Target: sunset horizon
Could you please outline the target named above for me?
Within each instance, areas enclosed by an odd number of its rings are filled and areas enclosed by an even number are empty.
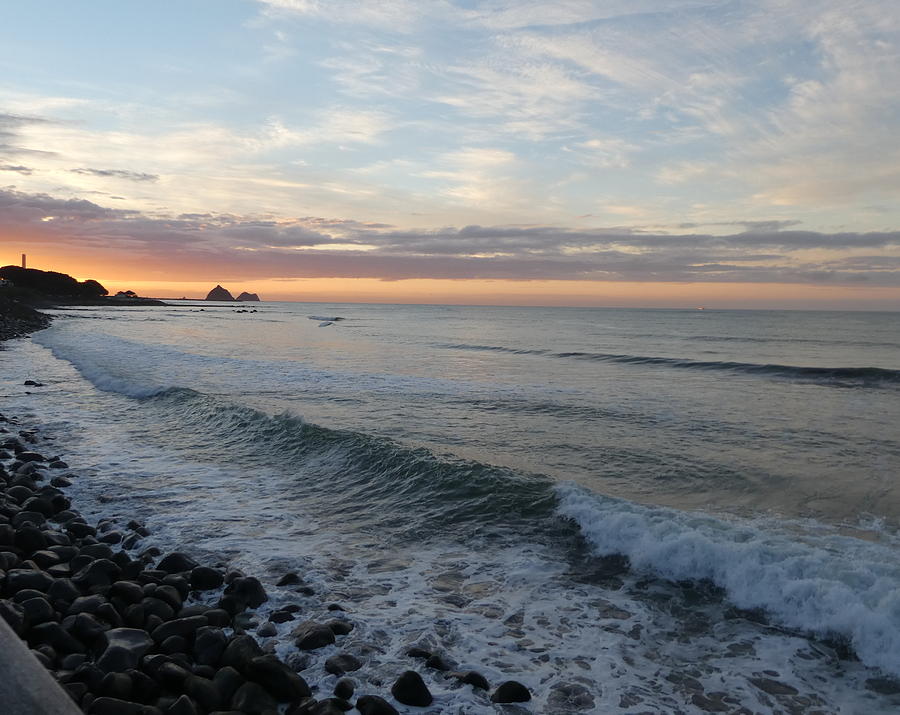
[[[882,0],[850,6],[831,0],[814,9],[798,0],[721,3],[704,0],[645,0],[636,5],[571,1],[548,7],[529,1],[320,3],[307,0],[195,0],[172,7],[121,8],[106,1],[79,8],[52,0],[7,11],[0,36],[7,79],[0,89],[0,247],[34,255],[33,264],[107,281],[116,290],[143,286],[155,294],[199,292],[189,284],[228,280],[242,287],[260,283],[277,299],[420,301],[437,291],[441,301],[461,303],[667,305],[715,302],[732,307],[900,310],[900,224],[896,46],[900,21]],[[43,7],[53,7],[55,22],[43,23]]]

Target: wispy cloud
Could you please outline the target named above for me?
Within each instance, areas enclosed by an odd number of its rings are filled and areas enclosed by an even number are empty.
[[[159,175],[128,170],[112,169],[74,168],[69,170],[73,173],[106,178],[114,178],[140,182],[153,182],[158,181]]]

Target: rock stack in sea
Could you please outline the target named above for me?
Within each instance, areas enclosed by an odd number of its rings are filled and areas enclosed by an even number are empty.
[[[305,679],[272,653],[272,640],[263,646],[245,630],[258,621],[249,613],[269,600],[264,587],[257,578],[223,566],[203,566],[184,552],[163,554],[143,541],[150,533],[141,523],[103,519],[92,526],[73,508],[64,490],[78,478],[59,457],[48,458],[34,450],[37,435],[0,416],[0,614],[85,713],[101,715],[181,715],[221,713],[336,715],[354,709],[365,715],[387,715],[398,712],[385,698],[367,693],[353,701],[363,661],[351,653],[339,652],[325,660],[324,671],[338,678],[331,693],[313,692]],[[323,623],[303,618],[301,606],[289,605],[268,614],[268,621],[255,630],[258,636],[274,635],[275,624],[298,620],[291,637],[299,652],[339,643],[353,628],[351,621],[337,617]],[[457,687],[471,687],[488,693],[489,682],[477,671],[457,672],[439,655],[415,648],[406,653],[412,664],[419,660]],[[434,697],[419,673],[408,669],[389,689],[396,702],[413,707],[431,706]],[[490,699],[494,703],[526,702],[532,697],[526,688],[513,680],[496,687]],[[278,586],[299,583],[298,575],[287,574]],[[341,608],[336,605],[328,609],[340,615]]]

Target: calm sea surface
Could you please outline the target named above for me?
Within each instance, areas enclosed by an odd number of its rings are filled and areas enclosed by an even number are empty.
[[[341,602],[359,621],[345,649],[367,654],[367,677],[387,682],[412,665],[403,652],[413,643],[434,649],[496,681],[518,678],[536,693],[530,712],[777,712],[891,712],[900,707],[900,627],[900,313],[706,311],[297,304],[214,305],[197,302],[164,307],[60,310],[53,327],[2,351],[4,411],[40,427],[81,478],[74,491],[87,514],[146,519],[160,548],[187,545],[199,555],[228,560],[266,579],[273,606],[297,601],[315,618],[322,603]],[[439,712],[492,713],[494,707],[479,694],[429,673]],[[286,570],[298,571],[319,594],[311,599],[272,585]],[[305,675],[325,689],[333,677],[320,675],[327,649],[315,655]],[[48,384],[28,395],[21,383],[30,376]],[[614,568],[611,553],[629,557],[630,572]],[[289,654],[288,623],[279,634],[279,652]],[[371,680],[360,691],[385,692]]]

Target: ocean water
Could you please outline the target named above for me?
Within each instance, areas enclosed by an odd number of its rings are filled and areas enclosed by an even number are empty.
[[[536,695],[523,712],[749,712],[876,713],[900,710],[900,315],[888,313],[645,310],[261,303],[241,307],[195,303],[161,307],[60,310],[52,327],[1,351],[3,410],[48,435],[41,451],[61,454],[80,477],[72,491],[86,515],[144,519],[153,533],[148,543],[234,564],[262,578],[271,594],[270,608],[297,602],[306,618],[324,617],[329,601],[342,604],[357,625],[341,647],[364,657],[357,693],[385,694],[394,678],[409,667],[420,669],[436,697],[433,713],[498,713],[484,695],[430,670],[404,654],[412,644],[426,647],[496,683],[517,678]],[[304,675],[325,694],[334,686],[320,664],[335,648],[313,652]],[[317,594],[310,598],[273,584],[287,571],[297,571]],[[279,627],[278,653],[290,654],[289,622]],[[44,389],[23,388],[26,377],[42,380]]]

